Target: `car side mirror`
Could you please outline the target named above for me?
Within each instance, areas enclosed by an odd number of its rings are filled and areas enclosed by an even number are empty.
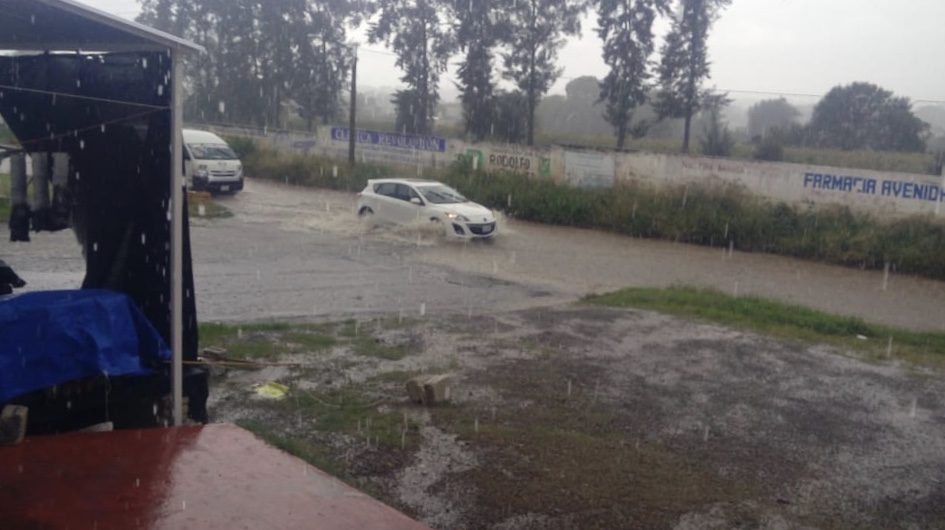
[[[422,200],[420,198],[416,197],[412,197],[410,200],[411,203],[414,204],[422,206],[423,204]]]

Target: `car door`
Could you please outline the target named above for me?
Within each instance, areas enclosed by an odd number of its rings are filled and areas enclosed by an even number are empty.
[[[399,212],[398,222],[405,224],[413,222],[422,217],[423,213],[423,200],[415,189],[408,185],[404,184],[397,184],[397,193]],[[418,200],[419,204],[414,200]]]
[[[401,202],[397,195],[397,183],[385,182],[376,185],[374,189],[374,198],[372,208],[377,219],[383,222],[397,223],[400,215]]]

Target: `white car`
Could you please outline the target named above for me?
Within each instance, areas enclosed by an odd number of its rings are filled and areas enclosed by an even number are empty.
[[[437,181],[417,179],[398,179],[389,178],[369,180],[364,190],[358,194],[357,211],[359,216],[372,216],[379,222],[398,224],[407,224],[419,221],[426,221],[441,224],[447,237],[467,239],[486,239],[494,237],[497,232],[495,215],[490,209],[470,201],[449,186]]]

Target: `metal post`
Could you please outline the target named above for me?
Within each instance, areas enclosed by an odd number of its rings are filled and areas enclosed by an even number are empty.
[[[943,201],[945,201],[945,163],[943,163],[941,171],[941,182],[939,186],[939,191],[940,195],[939,199],[936,203],[935,211],[935,215],[938,216],[940,212],[940,206]]]
[[[10,161],[11,187],[11,196],[10,203],[11,209],[9,221],[10,234],[10,241],[30,241],[29,228],[30,209],[28,199],[28,183],[26,155],[22,153],[18,153],[11,156]]]
[[[356,104],[357,90],[356,86],[358,54],[357,53],[357,46],[352,46],[353,56],[351,82],[350,109],[349,116],[349,134],[348,161],[351,166],[355,166],[356,122]]]
[[[182,363],[183,331],[183,280],[182,276],[183,252],[183,178],[181,174],[183,157],[181,132],[182,124],[182,70],[180,51],[171,49],[171,110],[170,131],[172,139],[170,157],[171,239],[171,262],[170,266],[171,288],[171,325],[172,377],[171,381],[173,420],[173,425],[182,425],[184,420],[182,403],[183,399],[183,367]]]
[[[33,231],[48,229],[49,211],[49,206],[50,202],[49,193],[50,170],[49,163],[49,153],[45,152],[34,152],[31,157],[33,172],[33,201],[31,217]]]

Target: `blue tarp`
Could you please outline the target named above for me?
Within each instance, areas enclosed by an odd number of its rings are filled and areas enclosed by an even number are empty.
[[[78,290],[34,292],[0,298],[0,403],[29,392],[88,377],[106,374],[110,376],[140,375],[152,373],[145,367],[171,358],[171,352],[154,328],[126,295],[106,290]]]

